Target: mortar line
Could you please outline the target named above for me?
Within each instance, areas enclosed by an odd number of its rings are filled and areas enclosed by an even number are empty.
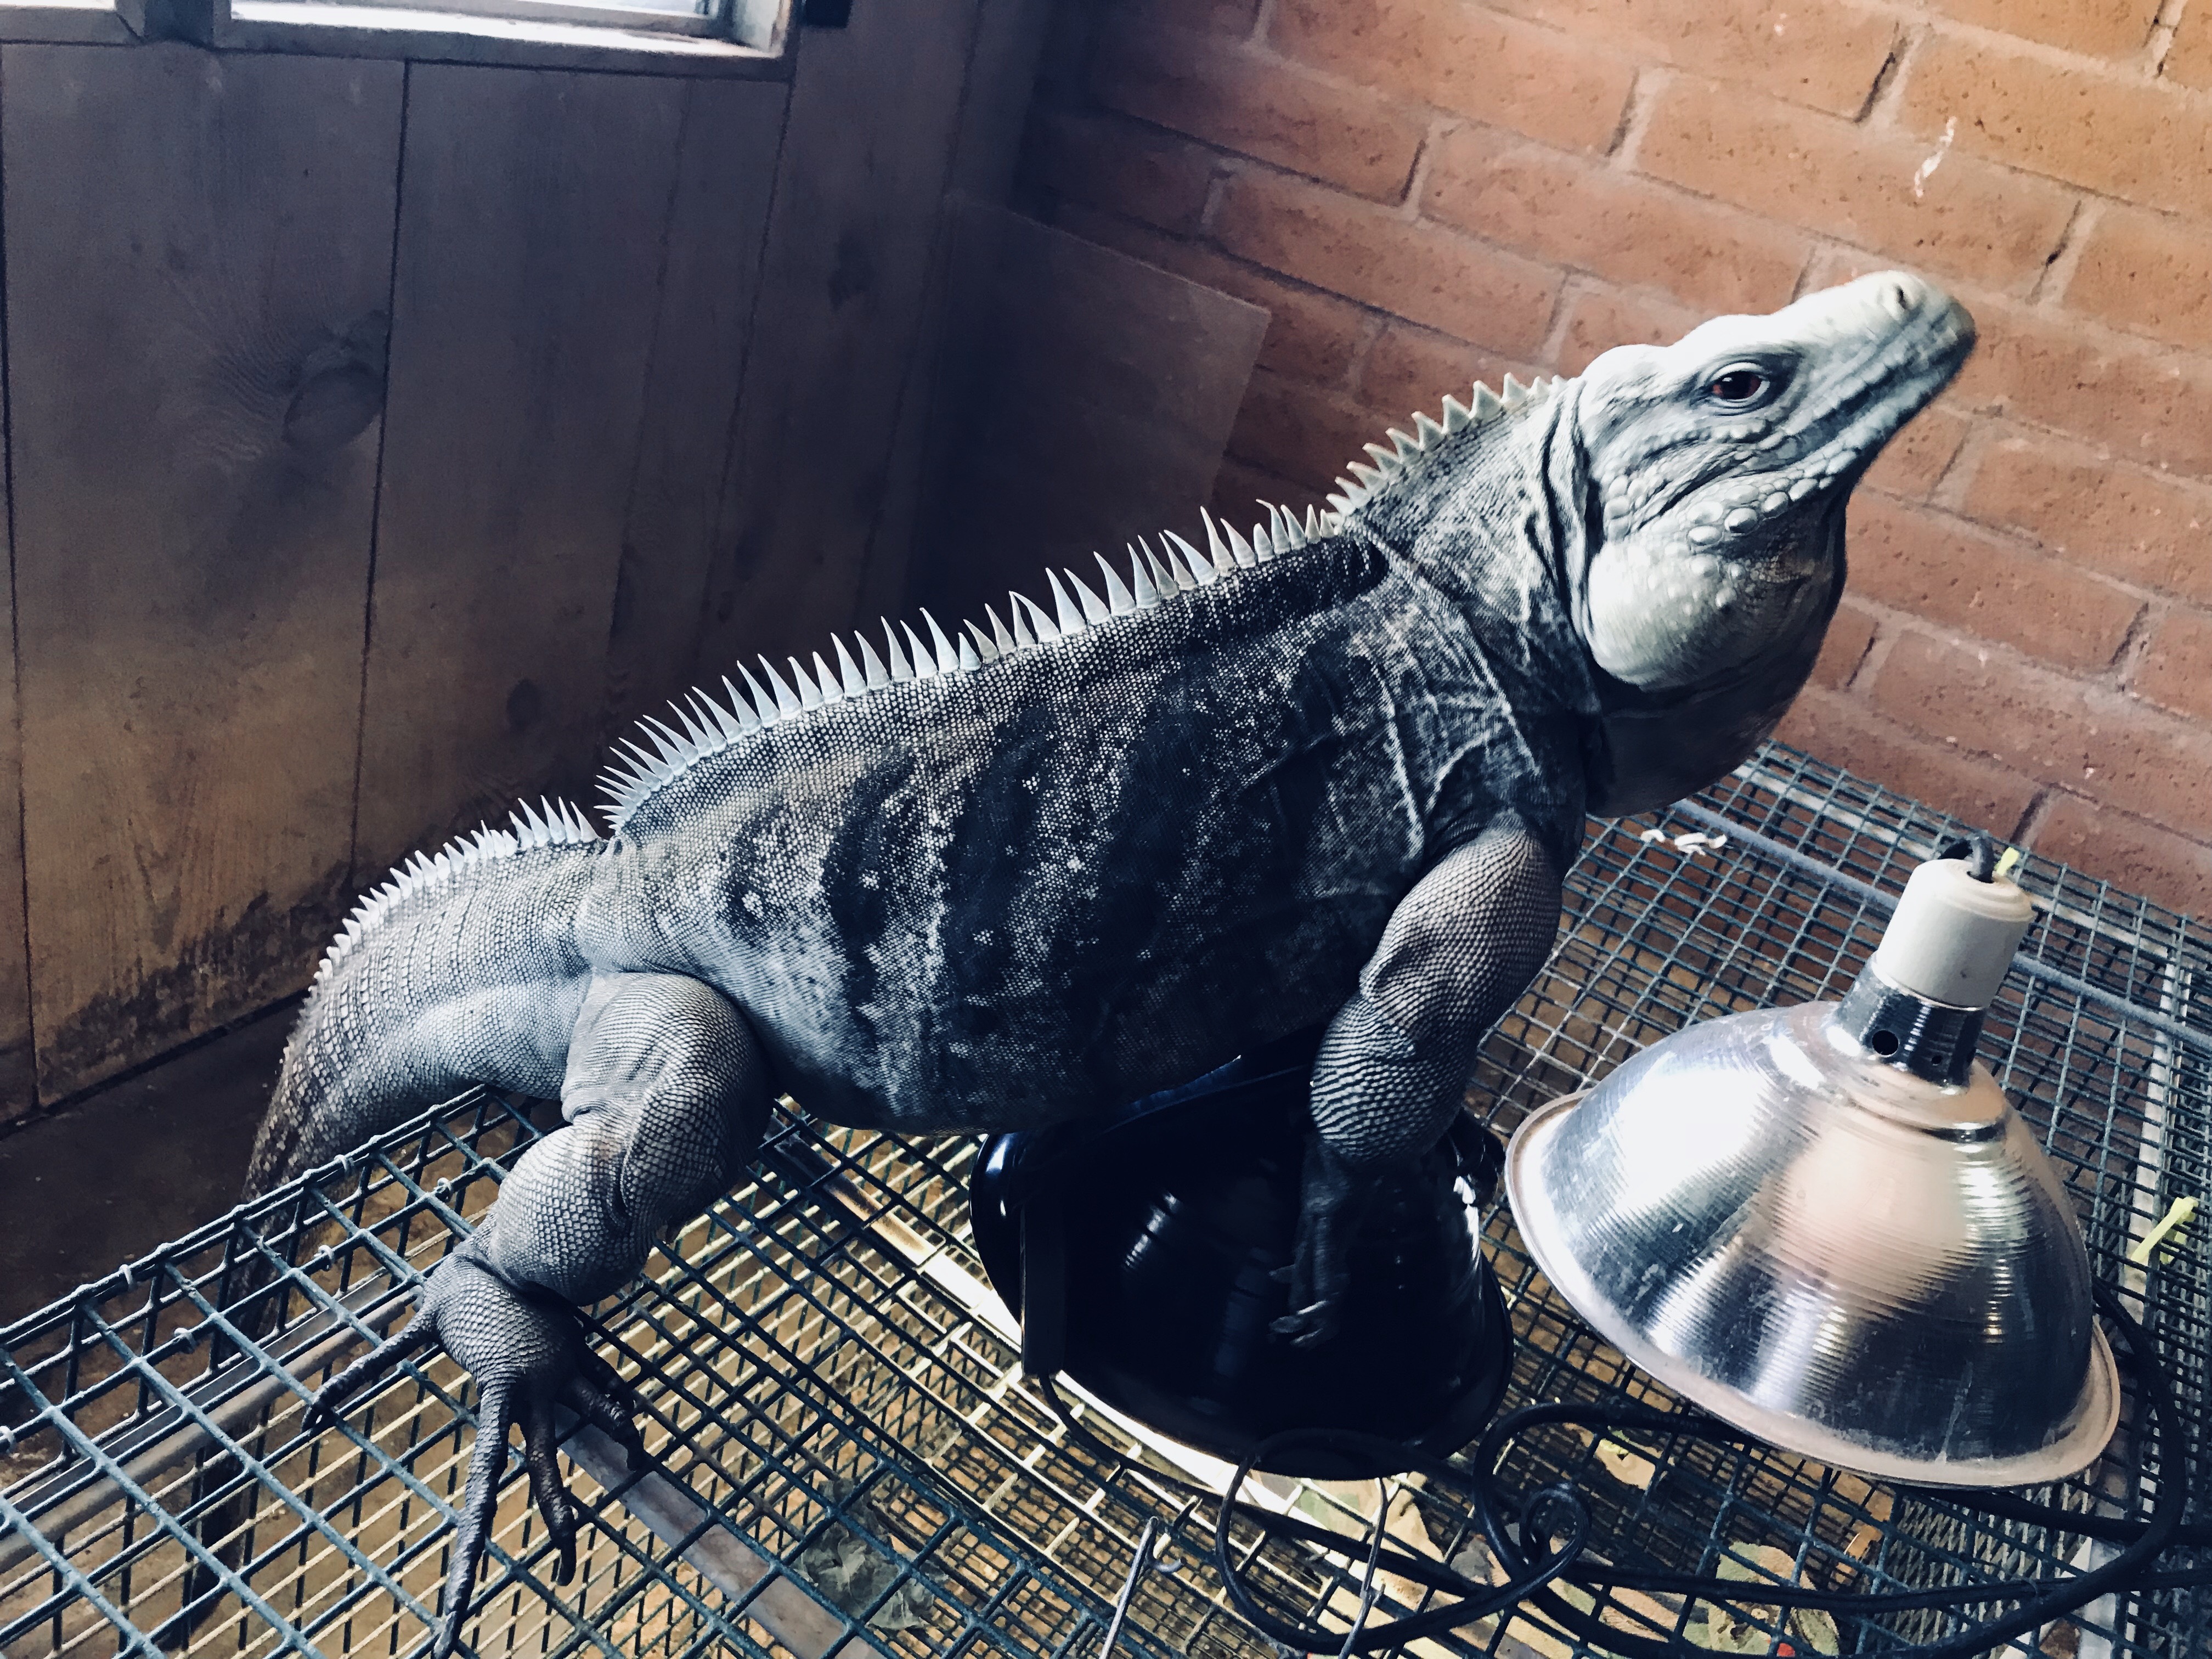
[[[2056,803],[2055,799],[2060,793],[2055,786],[2045,785],[2038,788],[2031,796],[2014,826],[2010,842],[2027,850],[2033,850],[2034,841],[2044,827]]]
[[[2179,24],[2187,8],[2188,0],[2166,0],[2151,21],[2143,46],[2149,75],[2154,80],[2162,79],[2165,63],[2170,52]]]
[[[2106,669],[2114,689],[2128,691],[2135,674],[2148,653],[2149,641],[2172,613],[2172,606],[2153,599],[2142,605],[2120,641]]]
[[[1917,27],[1913,21],[1900,18],[1898,39],[1879,71],[1853,122],[1861,127],[1894,127],[1893,114],[1911,65],[1933,31],[1923,23]]]
[[[1633,75],[1620,118],[1603,153],[1607,166],[1622,173],[1635,173],[1642,140],[1655,118],[1656,109],[1672,77],[1663,66],[1641,65]]]
[[[2103,198],[2086,192],[2078,196],[2055,246],[2031,284],[2024,302],[2031,309],[2056,312],[2081,260],[2087,240],[2103,211]]]

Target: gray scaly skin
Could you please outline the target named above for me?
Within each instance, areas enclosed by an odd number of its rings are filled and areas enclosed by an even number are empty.
[[[478,1231],[430,1275],[414,1322],[328,1386],[325,1411],[434,1341],[477,1376],[480,1424],[436,1651],[457,1640],[513,1424],[566,1576],[577,1522],[554,1460],[553,1408],[564,1402],[635,1448],[629,1402],[567,1311],[623,1285],[663,1229],[697,1212],[739,1178],[779,1091],[833,1122],[902,1132],[1027,1128],[1114,1105],[1201,1073],[1255,1044],[1328,1021],[1312,1079],[1313,1139],[1286,1340],[1310,1342],[1332,1328],[1344,1227],[1364,1185],[1433,1145],[1459,1106],[1479,1042],[1542,965],[1586,814],[1643,811],[1704,787],[1751,753],[1804,682],[1843,583],[1844,501],[1883,443],[1952,377],[1973,339],[1964,311],[1917,279],[1890,274],[1810,297],[1771,317],[1717,319],[1674,346],[1612,351],[1577,380],[1484,391],[1376,447],[1322,516],[1271,516],[1249,540],[1209,527],[1210,555],[1172,536],[1090,585],[1050,576],[1050,611],[1023,599],[953,637],[926,623],[699,695],[630,748],[605,841],[572,808],[549,805],[411,865],[366,902],[328,957],[287,1054],[250,1176],[256,1191],[330,1158],[473,1081],[561,1100],[566,1124],[523,1156]]]

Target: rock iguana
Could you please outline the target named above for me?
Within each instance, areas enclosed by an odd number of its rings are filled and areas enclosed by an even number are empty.
[[[514,1423],[537,1501],[569,1568],[578,1520],[555,1464],[554,1407],[563,1402],[636,1449],[626,1397],[568,1311],[625,1283],[659,1235],[734,1184],[781,1091],[829,1121],[902,1132],[1032,1127],[1127,1101],[1205,1073],[1251,1046],[1327,1021],[1311,1082],[1313,1133],[1286,1340],[1329,1329],[1344,1230],[1364,1182],[1425,1152],[1458,1110],[1478,1044],[1545,961],[1586,817],[1657,807],[1723,776],[1770,732],[1808,674],[1842,586],[1845,498],[1883,444],[1954,375],[1974,337],[1964,310],[1917,278],[1887,273],[1805,298],[1769,317],[1715,319],[1670,347],[1616,349],[1575,379],[1475,391],[1370,447],[1322,514],[1270,513],[1249,538],[1206,522],[1206,550],[1170,533],[1086,580],[1048,574],[1049,608],[1022,597],[949,634],[933,617],[698,692],[630,743],[610,781],[611,836],[556,803],[411,861],[362,904],[325,957],[288,1049],[249,1179],[261,1191],[475,1082],[561,1101],[565,1124],[523,1155],[478,1231],[429,1275],[414,1322],[328,1385],[325,1411],[434,1341],[477,1376],[480,1422],[435,1651],[457,1640]]]

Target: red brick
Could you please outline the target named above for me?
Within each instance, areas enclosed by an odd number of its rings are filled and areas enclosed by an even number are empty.
[[[1810,230],[1883,252],[1905,262],[2020,294],[2028,290],[2057,247],[2075,206],[2070,192],[1952,153],[1923,178],[1920,195],[1912,187],[1929,155],[1929,146],[1899,134],[1871,129],[1756,96],[1744,89],[1684,78],[1670,83],[1661,96],[1635,159],[1644,172]]]
[[[2111,205],[2100,216],[2084,243],[2081,257],[2063,298],[2065,307],[2154,337],[2197,349],[2212,347],[2212,225]]]
[[[2170,82],[2200,89],[2212,89],[2212,9],[2193,5],[2184,11],[2162,69],[2163,76]]]
[[[1254,374],[1228,445],[1229,453],[1239,461],[1322,491],[1330,489],[1350,460],[1364,459],[1363,445],[1379,439],[1386,423],[1370,410],[1350,398],[1261,371]]]
[[[2114,464],[2083,449],[2040,440],[2014,438],[1993,445],[1982,456],[1965,495],[1964,511],[1982,521],[2025,531],[2045,546],[2081,564],[2204,604],[2212,604],[2212,490],[2154,472]]]
[[[1849,507],[1849,584],[1855,593],[1948,627],[2016,647],[2040,660],[2077,672],[2108,667],[2143,605],[2142,601],[2068,565],[2040,557],[2018,544],[1869,492],[1860,492]]]
[[[1790,301],[1807,259],[1808,244],[1802,235],[1488,127],[1463,127],[1441,140],[1419,203],[1424,214],[1522,251],[1590,271],[1626,285],[1658,288],[1685,301],[1717,312],[1772,310]]]
[[[1781,740],[1907,797],[2009,839],[2039,788],[2033,779],[1962,752],[1955,746],[1919,737],[1871,714],[1857,701],[1814,686],[1802,690],[1777,733]]]
[[[1980,342],[1953,388],[1954,399],[1970,407],[1994,409],[2109,446],[2128,459],[2212,478],[2212,362],[2137,345],[2122,337],[2097,335],[2081,325],[1990,303],[1975,305]]]
[[[2207,216],[2212,210],[2212,106],[2169,88],[2086,67],[2071,66],[1938,32],[1919,52],[1902,93],[1899,120],[1931,142],[1955,121],[1955,151],[1970,152],[2130,200]]]
[[[1054,112],[1035,122],[1024,152],[1025,169],[1032,178],[1073,202],[1109,209],[1172,232],[1196,228],[1217,163],[1209,153],[1185,141],[1151,133],[1124,119]]]
[[[1864,107],[1896,43],[1897,26],[1888,16],[1816,0],[1493,0],[1498,9],[1554,25],[1580,38],[1651,60],[1720,78],[1749,82],[1771,93],[1838,114],[1855,116]]]
[[[1264,510],[1257,503],[1272,502],[1303,515],[1309,506],[1325,507],[1322,491],[1229,457],[1224,459],[1217,477],[1210,503],[1212,513],[1241,527],[1264,516]]]
[[[1266,160],[1376,199],[1395,202],[1403,196],[1428,123],[1356,89],[1340,88],[1297,67],[1263,58],[1248,49],[1210,42],[1200,35],[1156,29],[1108,36],[1095,63],[1092,88],[1105,106],[1232,150]]]
[[[1578,376],[1601,353],[1623,344],[1670,344],[1703,319],[1700,314],[1668,301],[1595,286],[1583,286],[1573,291],[1567,304],[1565,322],[1556,352],[1555,372]]]
[[[1249,169],[1231,180],[1212,218],[1214,237],[1226,251],[1293,277],[1469,341],[1522,356],[1533,355],[1546,333],[1560,279],[1557,271],[1480,246],[1451,232],[1401,218],[1372,205],[1287,178]]]
[[[1290,57],[1362,82],[1565,147],[1598,150],[1609,149],[1620,129],[1635,72],[1629,63],[1592,50],[1589,44],[1495,14],[1462,0],[1282,0],[1268,26],[1270,42]]]
[[[1972,422],[1941,398],[1921,411],[1893,437],[1865,475],[1866,482],[1890,494],[1913,500],[1924,499],[1951,465],[1963,443]]]
[[[2034,836],[2033,851],[2039,857],[2058,860],[2189,916],[2212,916],[2212,847],[2069,795],[2058,795]]]
[[[1872,644],[1878,624],[1875,617],[1846,601],[1839,605],[1830,623],[1810,678],[1814,684],[1838,690],[1844,689],[1861,667]]]
[[[2212,722],[2212,617],[2198,611],[2175,610],[2165,616],[2150,635],[2144,655],[2131,678],[2131,689],[2143,697],[2179,714]]]
[[[2182,831],[2201,833],[2212,823],[2212,733],[2160,714],[2123,693],[2067,679],[2012,659],[1996,650],[1908,633],[1891,647],[1875,679],[1870,699],[1876,711],[1967,750],[1983,752],[2008,766]]]
[[[1440,417],[1442,400],[1448,393],[1465,399],[1478,380],[1497,390],[1509,371],[1526,381],[1537,372],[1526,362],[1503,358],[1449,337],[1405,324],[1393,323],[1377,337],[1360,373],[1359,400],[1401,422],[1417,410]]]
[[[1197,242],[1176,239],[1115,216],[1065,210],[1055,222],[1059,227],[1270,311],[1270,322],[1258,356],[1258,366],[1322,386],[1340,386],[1348,380],[1355,357],[1371,330],[1368,313],[1346,301],[1293,285]]]
[[[2160,9],[2160,0],[1936,0],[1936,9],[1955,19],[2008,34],[2106,58],[2130,58],[2143,50]]]

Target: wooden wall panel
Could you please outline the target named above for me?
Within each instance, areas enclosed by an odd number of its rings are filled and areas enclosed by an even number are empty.
[[[608,641],[644,405],[687,84],[676,79],[418,64],[410,74],[393,316],[389,434],[384,457],[366,694],[358,872],[365,882],[405,853],[484,817],[500,817],[516,795],[549,787],[583,793],[598,767],[606,708]]]
[[[0,130],[21,677],[26,876],[40,1088],[49,1099],[296,988],[347,896],[362,651],[404,77],[397,64],[278,56],[217,57],[188,46],[8,46],[0,55]]]
[[[34,1115],[39,1104],[32,1035],[27,928],[23,908],[20,729],[16,688],[12,583],[0,591],[0,1129]],[[9,556],[10,515],[4,476],[0,476],[0,557]]]
[[[849,620],[866,576],[867,552],[884,508],[902,399],[915,364],[975,29],[979,0],[908,0],[908,4],[854,6],[848,28],[806,32],[800,46],[763,275],[757,337],[747,360],[720,555],[702,635],[698,672],[716,671],[739,651],[812,648]]]
[[[610,729],[617,729],[692,686],[692,652],[700,627],[738,392],[759,284],[762,241],[775,179],[787,99],[787,85],[696,81],[689,84],[643,419],[623,544],[609,647]]]

